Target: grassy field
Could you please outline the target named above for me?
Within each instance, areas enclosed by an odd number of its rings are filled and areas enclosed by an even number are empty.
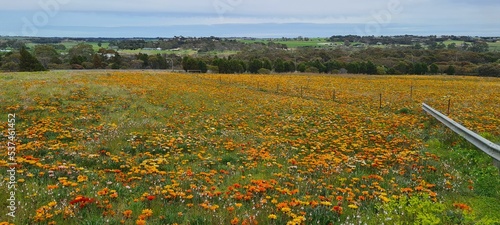
[[[341,42],[337,42],[333,43],[329,42],[326,38],[311,38],[307,41],[299,41],[295,40],[287,41],[273,40],[274,43],[286,44],[288,48],[307,47],[326,47],[330,46],[331,43],[333,47],[334,46],[341,46],[345,43]],[[244,40],[242,39],[238,41],[240,41],[246,43],[269,43],[270,41],[266,39],[248,40]]]
[[[434,76],[383,76],[247,75],[183,74],[153,71],[54,71],[39,73],[12,73],[0,74],[3,86],[0,92],[0,128],[4,134],[0,140],[0,165],[2,169],[0,188],[0,222],[19,224],[327,224],[500,224],[500,176],[487,156],[422,112],[420,105],[423,101],[443,112],[447,112],[448,100],[452,102],[449,116],[495,142],[500,142],[500,91],[500,80],[491,78]],[[16,172],[14,176],[8,175],[9,151],[15,151]],[[15,196],[15,218],[5,215],[12,212],[7,207]],[[17,189],[8,189],[11,180],[17,181]],[[15,149],[6,148],[9,142],[15,143]],[[15,114],[15,121],[8,121],[9,114]],[[8,135],[9,128],[15,128],[15,134]]]

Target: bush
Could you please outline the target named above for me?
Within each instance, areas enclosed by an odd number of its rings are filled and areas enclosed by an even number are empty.
[[[268,69],[264,68],[260,68],[258,71],[258,74],[269,74],[272,72]]]
[[[309,67],[304,71],[307,73],[319,73],[319,69],[315,67]]]
[[[10,71],[10,72],[14,71],[18,71],[19,69],[19,65],[13,62],[8,62],[4,64],[3,64],[1,68],[2,70],[6,71]]]
[[[83,62],[82,65],[85,69],[93,69],[94,67],[93,63],[87,62]]]
[[[442,203],[433,202],[428,195],[418,195],[410,197],[403,196],[397,199],[392,198],[387,202],[377,207],[379,212],[376,219],[379,222],[385,222],[389,224],[392,221],[399,224],[442,224],[443,222],[445,207]]]
[[[81,65],[77,64],[73,64],[71,65],[72,69],[83,69],[85,68]]]
[[[486,65],[482,65],[477,69],[479,77],[480,76],[485,76],[500,77],[500,65],[492,64],[484,64]]]
[[[377,75],[385,75],[387,74],[386,69],[384,66],[377,66]]]

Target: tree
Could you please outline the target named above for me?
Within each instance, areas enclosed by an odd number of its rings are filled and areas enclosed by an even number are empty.
[[[280,73],[285,72],[285,67],[282,59],[280,58],[279,58],[275,61],[274,65],[274,69],[276,73]]]
[[[94,54],[94,50],[92,45],[83,43],[82,43],[72,47],[69,51],[69,58],[73,60],[74,59],[78,59],[78,62],[80,62],[75,64],[80,64],[84,62],[89,62],[91,61]]]
[[[252,59],[254,60],[251,60],[248,66],[248,70],[250,73],[254,73],[254,74],[258,73],[258,70],[262,68],[263,68],[263,64],[261,60],[257,59]]]
[[[454,75],[455,73],[455,67],[451,65],[449,65],[449,66],[444,72],[448,75]]]
[[[112,61],[111,68],[114,69],[120,69],[122,65],[122,58],[118,52],[117,52],[113,58],[112,56],[111,63]]]
[[[286,72],[295,72],[295,63],[291,61],[286,61],[284,64],[285,73]]]
[[[20,71],[44,71],[46,70],[43,66],[38,59],[37,59],[27,51],[25,47],[22,47],[20,51],[20,56],[21,54],[19,67]]]
[[[207,65],[204,61],[200,60],[198,60],[198,68],[202,73],[206,73],[208,69],[207,70]]]
[[[366,65],[366,73],[369,74],[377,74],[377,68],[375,64],[373,62],[369,61],[368,61]]]
[[[98,54],[94,54],[93,57],[93,66],[95,69],[99,69],[103,67],[101,56]]]
[[[395,69],[395,73],[400,74],[406,74],[410,73],[410,70],[408,64],[405,62],[401,61],[393,68]]]
[[[262,68],[269,69],[267,70],[272,70],[272,65],[270,60],[266,58],[264,60],[263,58],[263,63]]]
[[[356,74],[359,73],[359,63],[357,62],[351,62],[346,65],[346,70],[347,68],[348,73],[352,74]]]
[[[206,63],[203,61],[199,59],[190,57],[191,56],[185,56],[183,59],[182,64],[183,68],[186,72],[192,70],[198,70],[202,72],[202,73],[206,73],[208,71],[208,67]]]
[[[423,75],[427,73],[428,71],[428,69],[427,64],[423,63],[415,63],[413,66],[413,73],[419,75]]]
[[[36,45],[34,51],[34,55],[42,64],[45,68],[47,68],[49,63],[60,64],[62,63],[61,59],[59,58],[59,54],[56,50],[52,45]]]
[[[477,52],[487,52],[489,48],[489,46],[486,42],[480,41],[482,42],[474,42],[470,48],[469,49],[470,51]]]
[[[183,59],[182,64],[183,69],[187,72],[187,71],[192,70],[199,70],[199,66],[197,61],[193,58],[189,56],[185,56]]]
[[[139,53],[136,57],[137,60],[141,60],[143,62],[142,67],[143,68],[147,68],[149,65],[149,56],[147,54]]]
[[[439,71],[439,67],[434,63],[430,65],[430,73],[433,74],[437,74]]]
[[[301,63],[297,66],[297,70],[300,72],[305,72],[307,68],[307,67],[306,63]]]

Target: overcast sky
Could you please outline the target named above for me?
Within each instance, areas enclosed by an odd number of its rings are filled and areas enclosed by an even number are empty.
[[[47,36],[131,37],[136,36],[150,37],[182,35],[187,36],[277,36],[329,36],[339,34],[378,35],[411,34],[423,35],[434,34],[449,34],[479,36],[500,36],[500,1],[496,0],[354,0],[347,1],[331,0],[208,0],[138,0],[24,0],[20,1],[0,0],[0,35]]]

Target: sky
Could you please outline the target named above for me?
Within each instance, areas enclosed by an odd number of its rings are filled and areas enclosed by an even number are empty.
[[[352,0],[348,1],[330,0],[202,0],[86,0],[24,0],[20,1],[0,0],[0,35],[5,36],[87,37],[159,37],[190,36],[194,37],[207,36],[232,37],[325,37],[350,34],[363,36],[372,35],[455,35],[478,36],[500,36],[500,0]]]

